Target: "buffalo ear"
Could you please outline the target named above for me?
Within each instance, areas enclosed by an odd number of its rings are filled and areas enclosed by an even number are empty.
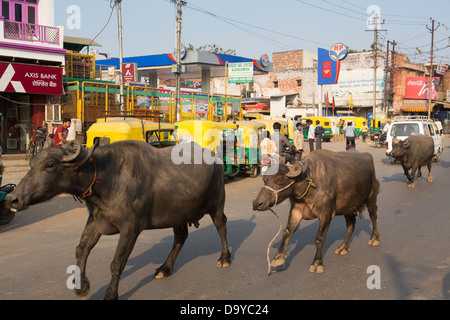
[[[288,166],[289,170],[290,171],[286,173],[285,176],[289,178],[295,178],[299,176],[301,174],[302,170],[302,163],[298,161],[296,161],[292,166]]]
[[[69,162],[73,161],[80,155],[81,151],[81,144],[79,141],[75,140],[72,140],[68,142],[63,148],[67,150],[70,153],[67,155],[65,155],[61,161],[64,162]]]
[[[407,140],[404,140],[402,147],[405,149],[408,149],[410,147],[410,143],[409,139],[405,139]]]
[[[83,167],[89,160],[92,156],[95,150],[99,144],[99,139],[97,139],[93,146],[86,151],[82,153],[83,158],[78,162],[74,163],[75,170]]]

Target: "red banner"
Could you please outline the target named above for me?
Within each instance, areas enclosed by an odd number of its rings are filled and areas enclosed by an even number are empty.
[[[123,82],[126,83],[130,83],[137,82],[137,64],[135,63],[123,63],[122,66],[122,74]]]
[[[429,83],[430,77],[406,77],[405,96],[406,99],[429,99],[429,91],[430,87]],[[431,99],[435,100],[437,97],[440,80],[438,77],[432,77],[432,83],[431,88],[432,94]]]
[[[331,61],[325,61],[323,62],[322,73],[322,77],[325,78],[331,78],[332,69],[332,65]]]
[[[7,92],[28,93],[54,95],[62,95],[63,79],[63,69],[59,67],[50,67],[34,65],[8,63],[0,62],[0,92]]]

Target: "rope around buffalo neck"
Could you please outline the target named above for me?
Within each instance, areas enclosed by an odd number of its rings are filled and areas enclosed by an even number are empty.
[[[274,205],[278,204],[277,203],[278,197],[278,193],[285,190],[294,184],[296,182],[295,180],[293,181],[289,184],[283,188],[278,190],[276,190],[272,188],[265,185],[263,187],[268,189],[273,192],[274,192],[275,196],[275,201]]]
[[[274,238],[271,240],[267,248],[267,254],[268,272],[268,277],[272,273],[270,264],[269,251],[271,246],[273,242],[278,236],[282,229],[282,222],[279,216],[275,211],[270,208],[268,209],[278,218],[280,226],[278,231]]]
[[[77,201],[82,202],[82,198],[83,199],[92,195],[93,193],[92,186],[97,182],[99,182],[99,178],[97,176],[97,162],[94,156],[92,155],[91,157],[93,161],[94,165],[94,176],[93,180],[89,186],[83,194],[79,195],[73,195],[74,200]]]

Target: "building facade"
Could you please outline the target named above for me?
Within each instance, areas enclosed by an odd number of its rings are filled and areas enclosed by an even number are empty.
[[[2,5],[0,9],[0,111],[1,115],[0,128],[0,144],[4,153],[18,153],[25,152],[32,135],[32,124],[43,127],[46,116],[46,105],[60,105],[63,92],[63,66],[66,52],[63,48],[64,30],[62,26],[54,27],[54,0],[2,0]]]

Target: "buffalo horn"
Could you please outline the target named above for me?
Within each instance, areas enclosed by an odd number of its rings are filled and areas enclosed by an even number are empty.
[[[399,140],[396,136],[392,139],[392,143],[395,144],[399,142]]]
[[[67,144],[67,148],[66,148],[69,152],[69,154],[63,157],[62,161],[65,162],[70,162],[76,159],[79,155],[81,151],[81,145],[79,141],[75,140],[72,140]]]
[[[285,174],[288,178],[293,178],[297,177],[301,174],[302,170],[302,166],[301,162],[297,161],[292,166],[288,166],[289,170],[289,172]]]

